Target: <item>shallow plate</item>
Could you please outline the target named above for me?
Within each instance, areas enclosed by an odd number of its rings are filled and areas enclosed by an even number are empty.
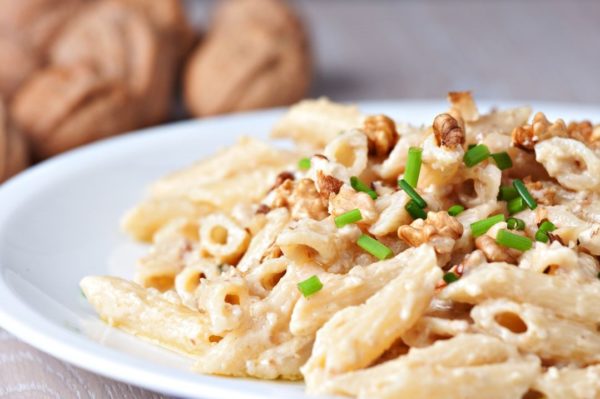
[[[146,249],[141,245],[134,243],[119,231],[118,222],[122,214],[141,198],[148,184],[163,174],[186,165],[213,152],[220,147],[233,143],[236,137],[243,134],[265,138],[273,123],[281,114],[281,109],[173,124],[108,140],[70,152],[34,167],[0,187],[0,325],[26,342],[65,361],[109,377],[165,393],[188,397],[239,399],[275,397],[288,399],[305,398],[301,384],[235,379],[196,375],[186,371],[191,363],[182,357],[147,344],[102,324],[80,294],[77,282],[86,275],[110,274],[132,277],[135,260]],[[368,113],[384,113],[399,119],[417,123],[431,122],[434,115],[447,108],[444,102],[398,102],[364,103],[361,108]],[[551,117],[600,120],[600,107],[551,104],[536,104],[533,110],[543,110]]]

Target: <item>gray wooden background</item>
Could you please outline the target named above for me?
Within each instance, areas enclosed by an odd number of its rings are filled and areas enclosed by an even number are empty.
[[[545,100],[600,103],[600,1],[524,1],[428,0],[424,1],[342,0],[299,0],[294,2],[310,27],[315,55],[316,76],[311,95],[326,95],[339,100],[418,98],[442,98],[448,90],[472,89],[478,98],[502,99]],[[164,398],[159,395],[97,376],[47,356],[0,330],[0,398]],[[205,23],[212,1],[186,0],[191,15],[199,27]]]

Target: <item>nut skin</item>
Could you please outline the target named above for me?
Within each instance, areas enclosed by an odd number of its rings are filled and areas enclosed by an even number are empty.
[[[365,118],[363,129],[368,138],[369,152],[379,157],[387,156],[392,150],[398,141],[399,136],[396,127],[395,122],[390,118],[385,115],[373,115]]]
[[[299,20],[292,10],[280,0],[232,0],[220,3],[207,38],[196,48],[187,63],[184,78],[184,95],[187,108],[195,117],[290,104],[301,99],[307,91],[311,80],[311,60],[307,37]]]
[[[334,177],[329,175],[325,175],[320,169],[317,173],[317,185],[319,192],[321,196],[324,200],[328,200],[333,195],[338,194],[343,184],[343,182],[338,179]]]
[[[433,129],[437,144],[441,146],[453,149],[458,146],[462,146],[465,142],[465,136],[464,131],[458,120],[449,114],[444,113],[436,116],[433,123]]]

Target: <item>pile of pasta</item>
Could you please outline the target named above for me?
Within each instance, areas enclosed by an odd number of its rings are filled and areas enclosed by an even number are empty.
[[[413,126],[382,115],[363,115],[356,107],[333,103],[325,99],[307,100],[292,107],[273,128],[272,137],[295,140],[295,150],[283,150],[251,138],[243,138],[235,145],[153,184],[146,198],[126,215],[122,224],[131,237],[152,243],[149,253],[140,260],[134,282],[114,277],[87,277],[80,282],[85,295],[106,323],[195,359],[195,372],[265,379],[304,379],[308,393],[368,398],[600,398],[600,200],[600,127],[587,122],[551,121],[526,107],[480,113],[469,92],[449,93],[449,110],[435,117],[431,125]]]

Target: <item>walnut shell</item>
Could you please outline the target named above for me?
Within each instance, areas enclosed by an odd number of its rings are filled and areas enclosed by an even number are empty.
[[[39,157],[47,157],[77,146],[133,128],[134,122],[128,91],[122,84],[100,77],[92,68],[85,64],[79,64],[66,67],[59,66],[48,68],[37,73],[19,90],[12,103],[11,112],[17,126],[30,140],[35,154]]]
[[[29,163],[29,157],[27,145],[25,138],[20,135],[15,129],[9,126],[7,114],[2,101],[0,99],[0,183],[4,181],[27,167]]]
[[[299,100],[306,94],[311,78],[311,63],[306,34],[297,16],[280,0],[228,0],[219,7],[207,38],[195,51],[186,65],[184,93],[186,105],[191,113],[198,116],[290,104]]]

